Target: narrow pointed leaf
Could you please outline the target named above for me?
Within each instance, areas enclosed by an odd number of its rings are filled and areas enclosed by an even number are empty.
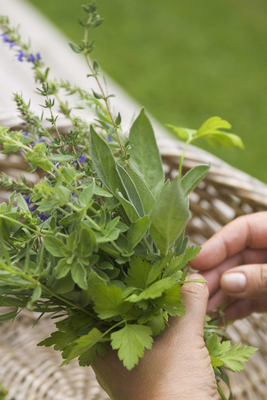
[[[181,186],[185,196],[189,195],[195,188],[204,178],[208,172],[210,168],[210,166],[206,165],[198,165],[189,170],[183,177],[181,180]]]

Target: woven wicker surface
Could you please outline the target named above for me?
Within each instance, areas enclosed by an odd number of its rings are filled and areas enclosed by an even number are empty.
[[[109,399],[98,385],[91,369],[79,367],[75,361],[67,366],[58,368],[61,362],[60,354],[49,348],[36,348],[36,344],[54,330],[53,323],[48,319],[43,319],[31,330],[34,318],[30,313],[24,312],[12,323],[4,323],[0,325],[1,342],[0,347],[0,380],[9,390],[8,400],[65,400],[69,399],[82,400],[102,400]],[[211,163],[211,168],[209,174],[190,197],[190,206],[192,215],[188,227],[188,234],[192,243],[201,244],[227,223],[238,216],[267,209],[267,186],[261,182],[232,167],[206,152],[191,146],[186,153],[183,172],[200,163]],[[246,365],[246,369],[239,373],[231,374],[230,378],[235,400],[267,400],[267,315],[254,314],[250,317],[241,321],[237,321],[228,329],[228,333],[234,343],[241,341],[246,344],[260,348]],[[174,177],[177,173],[182,145],[170,139],[159,139],[158,143],[163,160],[166,177]],[[25,174],[26,165],[19,154],[10,155],[0,155],[0,169],[10,176],[19,178],[21,173]],[[28,181],[37,182],[41,176],[41,170],[33,174],[27,174]],[[8,193],[0,189],[0,200],[7,200]],[[63,124],[63,131],[67,126]]]

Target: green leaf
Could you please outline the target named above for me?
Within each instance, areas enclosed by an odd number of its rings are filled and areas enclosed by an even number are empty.
[[[171,247],[183,230],[189,217],[188,201],[185,199],[184,194],[179,181],[176,177],[172,182],[168,182],[164,185],[157,203],[151,215],[152,224],[150,229],[150,233],[153,239],[156,243],[163,254],[166,255]]]
[[[82,366],[89,366],[94,363],[95,363],[97,354],[99,354],[99,356],[104,356],[107,352],[109,348],[109,346],[104,342],[105,343],[100,343],[98,342],[88,350],[81,354],[79,358],[79,365]]]
[[[60,260],[54,270],[54,272],[56,279],[60,279],[66,276],[70,270],[70,266],[67,262],[67,260],[68,259],[64,258]]]
[[[204,165],[198,165],[189,170],[183,177],[181,180],[181,186],[185,196],[189,195],[195,188],[204,178],[208,172],[210,168],[210,166]]]
[[[93,181],[89,186],[85,188],[81,194],[79,196],[79,200],[82,206],[85,206],[87,210],[90,206],[92,197],[93,197],[95,185],[94,179]]]
[[[153,316],[147,323],[146,325],[150,327],[154,336],[158,335],[159,333],[165,329],[165,320],[163,316],[162,315],[162,309],[160,312],[154,315]]]
[[[60,248],[64,246],[64,243],[60,240],[52,236],[44,236],[44,243],[45,247],[53,256],[58,257],[62,257],[62,253],[60,249]]]
[[[57,187],[56,192],[56,197],[59,201],[59,205],[62,206],[66,205],[68,202],[71,194],[71,190],[61,185]]]
[[[51,287],[51,288],[54,292],[58,294],[62,294],[70,292],[73,290],[75,284],[73,280],[70,271],[66,276],[60,279],[54,281]]]
[[[235,344],[231,349],[230,346],[230,341],[224,341],[220,343],[216,334],[208,339],[206,345],[210,355],[212,364],[215,367],[223,365],[222,363],[226,364],[232,371],[241,371],[246,367],[241,363],[248,361],[248,358],[252,356],[258,349],[251,346],[247,346],[239,347],[242,345],[239,343]]]
[[[169,315],[174,316],[181,316],[185,314],[185,307],[181,299],[181,288],[179,285],[175,285],[170,288],[166,290],[165,291],[162,296],[154,300],[155,304],[159,306],[165,310]]]
[[[98,328],[94,328],[86,335],[84,335],[75,341],[75,345],[72,349],[68,357],[62,364],[62,365],[66,365],[67,364],[73,359],[79,356],[91,348],[97,343],[102,341],[103,339],[104,334],[97,329]]]
[[[127,301],[135,303],[140,301],[143,300],[150,299],[154,299],[161,296],[164,291],[170,288],[176,284],[175,280],[171,278],[168,277],[160,280],[156,282],[151,285],[146,289],[142,291],[139,295],[133,294],[129,297],[128,296]]]
[[[116,286],[97,285],[94,290],[93,300],[95,304],[94,309],[98,313],[99,318],[104,319],[110,318],[115,316],[124,314],[131,308],[131,304],[122,301],[122,290]]]
[[[95,131],[91,125],[90,132],[91,132],[90,141],[90,151],[94,167],[98,175],[102,182],[107,188],[111,192],[116,196],[116,191],[119,190],[125,198],[126,194],[124,188],[121,182],[120,178],[116,169],[116,163],[112,153],[108,145]]]
[[[128,252],[132,251],[143,238],[147,231],[150,225],[150,219],[148,216],[144,216],[135,222],[131,224],[127,232],[128,248]]]
[[[50,156],[49,155],[49,160],[54,161],[61,162],[65,162],[70,161],[74,159],[74,156],[72,155],[66,155],[62,154],[58,153],[60,154],[54,154]]]
[[[136,187],[130,176],[124,168],[119,164],[117,164],[116,168],[126,193],[129,200],[133,205],[138,213],[139,217],[143,217],[144,216],[144,212],[143,205]]]
[[[87,284],[87,273],[85,267],[79,262],[77,262],[72,265],[71,266],[71,275],[74,282],[82,289],[87,289],[88,285]]]
[[[84,212],[76,212],[66,216],[59,221],[59,224],[62,225],[69,225],[76,220],[81,218],[83,213]]]
[[[14,308],[14,310],[4,314],[0,314],[0,323],[8,321],[14,319],[18,313],[18,308]]]
[[[119,331],[111,333],[111,345],[114,350],[118,350],[118,356],[121,361],[123,361],[123,365],[130,371],[138,362],[139,358],[143,356],[145,348],[150,350],[152,347],[153,340],[151,336],[152,332],[150,328],[146,326],[138,325],[127,325]]]
[[[75,253],[76,254],[80,257],[85,258],[89,257],[93,252],[93,244],[91,236],[89,232],[85,229],[81,229],[79,236],[79,239],[76,246]]]
[[[165,176],[164,175],[161,158],[156,141],[153,129],[151,124],[143,108],[130,129],[129,139],[133,147],[129,151],[130,156],[129,163],[132,169],[133,169],[142,177],[154,197],[158,197],[164,183]]]
[[[198,255],[201,250],[201,247],[196,247],[192,246],[187,248],[186,248],[185,252],[178,257],[173,260],[166,268],[164,272],[164,276],[169,276],[184,268],[188,263]]]
[[[124,197],[122,193],[118,190],[117,189],[116,197],[120,200],[123,207],[127,215],[131,222],[133,222],[137,221],[140,217],[136,209],[133,204]]]
[[[19,193],[17,196],[17,204],[20,209],[25,212],[27,212],[29,210],[27,202],[25,200],[21,194]]]
[[[146,287],[148,275],[151,269],[151,266],[140,258],[136,256],[132,256],[130,262],[130,266],[127,271],[128,276],[125,278],[125,282],[128,286],[143,289],[147,288]]]
[[[209,143],[215,147],[221,145],[225,147],[233,148],[235,146],[242,148],[244,148],[243,142],[239,136],[232,134],[220,131],[220,129],[231,129],[231,125],[226,121],[218,117],[213,117],[205,121],[199,129],[193,134],[193,139],[196,139],[202,137],[206,139]]]
[[[81,53],[82,51],[81,47],[75,44],[76,43],[69,42],[69,44],[72,50],[76,53]]]
[[[15,196],[16,196],[16,192],[13,192],[9,198],[9,202],[8,204],[7,211],[8,213],[12,212],[13,205]]]
[[[166,124],[167,127],[170,128],[172,134],[177,138],[181,140],[187,141],[191,139],[195,130],[189,130],[191,129],[177,127],[169,124]]]
[[[150,214],[153,209],[155,204],[156,204],[156,200],[149,189],[144,181],[141,177],[137,172],[130,168],[127,168],[127,171],[131,177],[135,185],[138,192],[146,215],[150,215]]]
[[[96,185],[95,184],[94,193],[95,195],[103,197],[107,197],[109,198],[114,196],[106,190]]]

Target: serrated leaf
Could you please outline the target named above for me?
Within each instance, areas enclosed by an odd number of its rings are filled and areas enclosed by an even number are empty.
[[[208,172],[210,168],[210,166],[204,165],[198,165],[189,170],[183,177],[181,180],[181,186],[185,196],[188,196],[195,188],[204,178]]]
[[[114,350],[118,350],[118,358],[122,361],[124,366],[130,371],[138,362],[139,358],[143,356],[145,348],[150,350],[152,347],[153,340],[151,336],[152,332],[150,328],[146,326],[138,325],[126,325],[125,327],[118,331],[111,334],[111,345]]]
[[[148,275],[151,269],[151,266],[140,258],[136,256],[132,256],[130,262],[130,266],[127,271],[128,276],[125,279],[125,281],[128,286],[143,289],[147,288],[146,287]]]
[[[159,306],[165,310],[169,315],[174,316],[181,316],[185,314],[185,307],[181,299],[181,288],[179,285],[175,285],[170,288],[166,290],[165,291],[162,296],[154,300],[155,304]]]
[[[152,316],[152,318],[148,321],[146,325],[150,327],[154,336],[158,335],[159,333],[165,329],[165,321],[163,316],[162,315],[162,309],[160,312]]]
[[[170,124],[166,124],[167,127],[170,128],[171,132],[175,137],[176,138],[186,141],[191,139],[193,134],[196,131],[190,129],[177,127]]]
[[[144,300],[150,299],[154,299],[161,296],[163,292],[171,287],[176,284],[175,280],[171,278],[164,278],[154,283],[144,290],[138,295],[134,294],[127,298],[127,301],[135,303]]]
[[[108,344],[104,342],[105,343],[97,343],[88,350],[82,354],[79,358],[79,365],[82,366],[89,366],[94,363],[95,363],[97,354],[99,354],[99,356],[104,356],[107,352],[109,348]]]
[[[131,307],[131,305],[126,303],[122,301],[122,290],[116,286],[97,285],[94,290],[93,300],[95,304],[94,309],[97,313],[100,319],[105,319],[109,318],[126,313]]]
[[[196,247],[193,246],[186,248],[185,252],[178,257],[173,260],[172,261],[166,268],[164,272],[164,276],[169,276],[184,268],[188,263],[198,255],[201,250],[201,247]]]
[[[79,356],[87,351],[91,348],[97,343],[102,341],[103,339],[104,334],[97,329],[98,328],[94,328],[86,335],[84,335],[75,341],[75,345],[72,349],[68,357],[62,364],[62,365],[66,365],[67,364],[73,359]]]
[[[60,248],[64,246],[64,243],[60,240],[56,238],[53,236],[44,236],[44,243],[45,247],[53,256],[58,257],[62,257],[62,253],[60,249]]]
[[[159,151],[152,126],[148,118],[145,113],[144,109],[142,109],[139,115],[134,122],[130,130],[129,139],[133,147],[129,151],[130,157],[129,161],[130,167],[136,171],[142,178],[153,195],[157,198],[163,186],[165,177],[163,170],[162,163]]]
[[[233,148],[235,146],[242,148],[244,148],[243,142],[239,136],[232,134],[220,131],[220,129],[230,129],[231,125],[226,121],[218,117],[213,117],[205,121],[199,129],[193,135],[195,139],[202,137],[206,139],[209,143],[215,147],[221,145],[225,147]]]
[[[187,199],[185,199],[184,194],[179,181],[176,177],[171,183],[167,182],[164,186],[161,192],[157,203],[155,206],[150,218],[151,218],[152,224],[150,229],[150,233],[163,255],[166,255],[170,248],[180,235],[184,228],[189,217],[189,208]]]

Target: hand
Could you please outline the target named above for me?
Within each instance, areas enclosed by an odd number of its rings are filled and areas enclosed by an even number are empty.
[[[99,357],[93,367],[99,382],[113,400],[119,400],[204,400],[216,400],[220,398],[217,391],[216,383],[208,352],[204,344],[203,335],[204,322],[208,297],[207,285],[198,283],[186,283],[182,288],[182,295],[186,309],[186,314],[181,317],[170,317],[169,326],[156,338],[151,350],[146,350],[143,358],[139,360],[139,364],[130,371],[125,368],[119,360],[115,351],[111,350],[103,357]],[[203,278],[198,275],[191,275],[190,278]]]
[[[227,225],[204,244],[200,253],[191,263],[192,267],[197,270],[201,271],[208,284],[210,294],[210,298],[207,309],[212,310],[222,303],[226,303],[230,300],[231,304],[227,307],[225,316],[226,320],[232,319],[232,320],[244,318],[253,312],[267,312],[267,212],[260,212],[253,214],[240,217],[233,221]]]

